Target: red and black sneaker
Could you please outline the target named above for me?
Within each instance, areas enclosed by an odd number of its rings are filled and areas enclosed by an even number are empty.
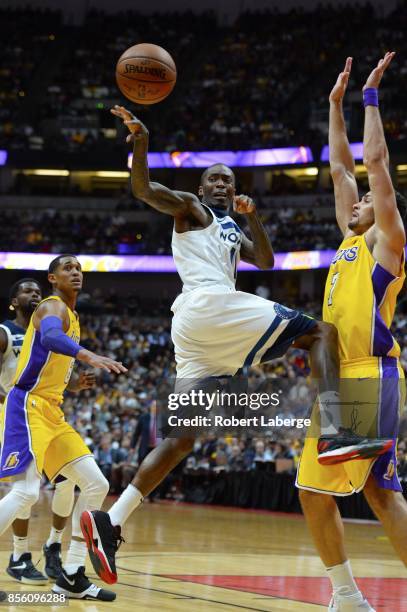
[[[318,451],[318,462],[322,465],[333,465],[346,462],[352,460],[363,460],[377,457],[391,450],[394,443],[393,439],[369,438],[360,436],[351,430],[343,428],[339,428],[338,434],[332,435],[324,435],[319,438],[317,447]]]
[[[82,532],[85,539],[91,561],[94,569],[97,574],[105,583],[112,584],[117,582],[117,575],[115,561],[115,555],[120,545],[124,540],[121,536],[121,530],[120,526],[113,526],[108,513],[101,511],[86,511],[82,513],[80,521]]]

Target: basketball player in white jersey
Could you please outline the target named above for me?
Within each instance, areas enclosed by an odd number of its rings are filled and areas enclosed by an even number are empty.
[[[184,379],[199,381],[211,377],[233,376],[243,368],[258,364],[283,355],[290,346],[309,350],[314,375],[324,386],[320,395],[321,404],[332,400],[338,380],[338,364],[337,333],[334,327],[276,303],[235,289],[237,264],[240,258],[264,270],[273,267],[274,257],[271,244],[251,198],[245,195],[235,196],[235,176],[230,168],[220,163],[207,168],[202,175],[199,190],[200,200],[195,194],[171,190],[150,180],[147,159],[148,129],[124,107],[115,107],[111,112],[123,120],[131,132],[126,141],[134,143],[131,177],[133,194],[156,210],[174,217],[172,248],[175,263],[183,283],[183,291],[173,304],[172,336],[177,366],[177,381]],[[192,449],[194,440],[183,438],[167,438],[143,460],[134,479],[108,513],[100,512],[83,512],[82,529],[94,568],[102,580],[113,584],[117,579],[114,556],[120,536],[120,528],[133,510]],[[248,239],[228,213],[232,208],[236,213],[245,215],[252,239]],[[369,440],[364,440],[362,446],[369,446]]]
[[[64,529],[73,507],[75,485],[69,480],[62,477],[57,481],[52,503],[52,527],[47,541],[43,548],[45,559],[45,576],[32,563],[32,556],[29,551],[28,532],[30,513],[15,520],[12,525],[13,531],[13,549],[7,569],[7,573],[14,579],[24,584],[43,585],[48,583],[48,578],[57,579],[62,571],[61,550],[61,541]],[[11,288],[9,294],[9,309],[15,312],[15,318],[11,320],[5,320],[0,325],[0,405],[2,405],[7,394],[11,389],[23,340],[32,314],[42,298],[42,290],[38,282],[30,278],[23,278],[15,283]],[[94,373],[81,373],[79,378],[76,374],[71,378],[69,389],[75,391],[92,387],[94,383]]]

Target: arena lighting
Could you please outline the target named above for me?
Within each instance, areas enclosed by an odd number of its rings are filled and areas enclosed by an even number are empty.
[[[306,164],[314,161],[310,147],[300,146],[298,147],[292,147],[238,151],[213,151],[191,152],[175,152],[171,153],[161,152],[152,152],[148,153],[148,164],[150,168],[205,168],[215,163],[223,163],[232,167],[245,167],[268,166]],[[131,168],[132,158],[132,153],[128,154],[128,168]]]
[[[175,273],[176,269],[172,256],[152,255],[125,256],[115,255],[77,255],[85,272],[124,272],[157,273]],[[275,254],[275,261],[274,270],[285,270],[316,269],[329,267],[336,251],[331,250],[323,251],[301,251]],[[50,262],[57,254],[32,253],[0,252],[0,269],[29,270],[47,270]],[[241,271],[258,271],[256,267],[241,261],[238,268]]]
[[[306,168],[301,168],[289,169],[285,168],[280,171],[288,176],[296,178],[301,178],[305,176],[317,176],[318,174],[318,168],[316,167],[310,167]]]
[[[90,175],[98,177],[103,178],[129,178],[130,174],[128,171],[95,171],[93,174],[91,171]]]
[[[0,166],[6,165],[8,155],[6,150],[0,150]]]
[[[397,165],[396,169],[397,169],[398,172],[402,172],[407,171],[407,164],[400,164],[402,165]]]
[[[358,142],[356,143],[350,143],[350,147],[352,155],[355,160],[363,160],[363,142]],[[329,146],[325,145],[322,149],[321,153],[320,162],[329,162]]]
[[[310,176],[314,176],[318,175],[318,168],[314,167],[310,167],[302,170],[302,173],[305,175]]]
[[[60,169],[29,169],[27,170],[23,170],[23,174],[25,175],[48,176],[58,176],[65,177],[69,176],[70,172],[68,170]]]

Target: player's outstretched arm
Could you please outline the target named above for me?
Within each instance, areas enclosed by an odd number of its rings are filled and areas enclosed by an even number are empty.
[[[370,74],[363,89],[365,112],[364,141],[364,163],[367,169],[369,184],[372,196],[375,218],[375,229],[379,231],[390,249],[399,254],[403,251],[406,239],[403,222],[397,207],[396,198],[388,166],[388,152],[378,104],[378,87],[385,71],[394,57],[395,52],[388,52],[379,62],[377,66]]]
[[[131,173],[131,182],[133,194],[136,198],[146,203],[161,212],[176,217],[194,217],[204,225],[207,223],[207,215],[197,196],[191,193],[171,190],[159,183],[150,181],[147,155],[148,151],[149,132],[145,125],[129,111],[123,107],[116,105],[110,112],[124,121],[130,133],[125,140],[134,144]]]
[[[117,362],[107,357],[97,355],[85,349],[66,334],[69,328],[69,317],[67,308],[65,304],[56,300],[46,300],[40,304],[33,316],[33,324],[35,328],[40,334],[40,339],[42,346],[47,350],[59,354],[65,355],[84,362],[94,367],[117,373],[127,372],[127,369],[123,366],[121,362]]]
[[[355,168],[354,160],[350,149],[343,112],[343,98],[348,84],[352,63],[352,58],[348,57],[343,71],[339,75],[329,97],[330,106],[329,121],[329,153],[330,169],[334,187],[336,215],[338,225],[345,236],[348,230],[348,224],[352,215],[352,207],[359,199],[357,185],[354,174]]]
[[[252,240],[243,235],[240,254],[243,261],[250,263],[256,266],[260,269],[269,269],[273,267],[274,263],[274,255],[272,246],[268,235],[258,215],[254,201],[249,197],[245,195],[240,195],[234,197],[234,203],[233,207],[235,212],[245,215],[249,228]]]

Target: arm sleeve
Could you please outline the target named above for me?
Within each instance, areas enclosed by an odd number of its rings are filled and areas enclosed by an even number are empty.
[[[40,327],[41,344],[46,349],[52,352],[69,356],[75,358],[80,350],[83,348],[77,343],[66,335],[63,330],[62,321],[59,317],[53,316],[48,316],[41,320]]]

